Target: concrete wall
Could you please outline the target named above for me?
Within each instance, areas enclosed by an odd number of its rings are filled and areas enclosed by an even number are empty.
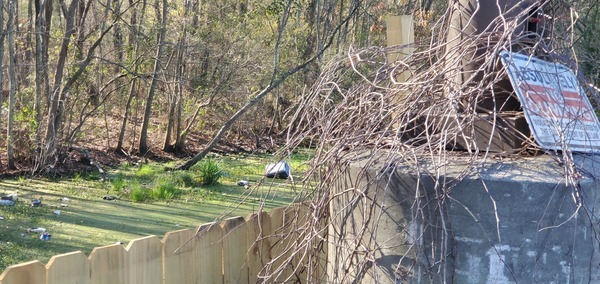
[[[600,168],[600,163],[587,158],[578,158],[578,163],[586,173],[581,177],[578,190],[565,184],[562,166],[547,156],[505,162],[490,161],[476,171],[468,170],[467,160],[459,157],[449,158],[443,167],[420,165],[420,171],[416,166],[391,161],[392,157],[381,154],[375,157],[370,153],[363,153],[351,161],[333,190],[338,197],[331,204],[331,218],[328,275],[332,283],[594,283],[600,280],[600,264],[597,235],[598,213],[593,210],[598,202],[598,184],[592,177]]]

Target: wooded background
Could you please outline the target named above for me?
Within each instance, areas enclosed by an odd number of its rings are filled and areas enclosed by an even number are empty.
[[[0,99],[0,172],[26,170],[33,173],[57,171],[69,160],[73,149],[80,153],[99,150],[126,155],[147,155],[151,153],[195,154],[198,150],[221,140],[254,149],[274,147],[269,141],[281,137],[289,121],[288,112],[294,109],[304,91],[311,87],[328,59],[357,47],[385,46],[385,17],[389,15],[412,14],[415,21],[416,42],[427,42],[431,35],[430,27],[441,17],[452,0],[267,0],[171,1],[159,0],[0,0],[0,22],[2,30],[0,41],[0,81],[2,93]],[[597,28],[600,18],[598,0],[550,1],[568,4],[577,28],[571,45],[579,52],[578,65],[595,83],[600,75],[600,33]]]

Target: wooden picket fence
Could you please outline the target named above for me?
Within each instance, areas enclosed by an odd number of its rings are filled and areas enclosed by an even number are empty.
[[[155,236],[149,236],[131,241],[126,247],[118,244],[94,248],[88,257],[81,251],[54,256],[44,265],[38,260],[10,266],[0,275],[0,284],[101,284],[129,283],[152,284],[205,283],[263,283],[260,273],[265,273],[265,264],[272,262],[274,268],[284,263],[285,271],[274,278],[267,279],[266,283],[292,282],[312,283],[324,282],[324,269],[311,270],[312,278],[307,280],[306,269],[302,267],[307,261],[305,255],[301,254],[293,256],[294,250],[289,249],[292,243],[303,237],[293,231],[298,225],[309,224],[310,212],[303,204],[273,209],[268,213],[264,212],[252,214],[245,218],[241,217],[230,218],[220,223],[210,223],[200,226],[198,236],[195,229],[187,229],[169,232],[161,240]],[[324,267],[326,263],[326,248],[322,247],[318,257],[319,267]],[[293,262],[285,262],[291,258]]]

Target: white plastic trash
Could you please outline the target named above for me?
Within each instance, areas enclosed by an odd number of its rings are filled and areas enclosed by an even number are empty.
[[[265,176],[268,178],[275,178],[286,179],[291,176],[291,170],[289,165],[284,161],[278,161],[280,162],[268,164],[265,168]]]
[[[28,229],[29,232],[42,233],[46,232],[46,229],[42,227],[37,227],[39,228],[32,228]]]
[[[0,205],[5,206],[10,206],[14,205],[14,201],[10,200],[0,200]]]

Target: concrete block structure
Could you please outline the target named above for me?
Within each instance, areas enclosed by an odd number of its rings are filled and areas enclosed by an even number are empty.
[[[598,283],[600,279],[600,260],[598,256],[599,184],[596,178],[600,172],[600,161],[595,156],[576,156],[573,165],[564,165],[547,155],[510,161],[489,161],[475,166],[470,159],[457,156],[446,160],[443,164],[427,162],[417,165],[399,162],[386,153],[375,154],[365,151],[351,159],[332,192],[338,196],[331,203],[331,223],[329,233],[328,275],[330,283]],[[566,180],[565,169],[576,168],[581,175],[572,175],[578,180]]]

